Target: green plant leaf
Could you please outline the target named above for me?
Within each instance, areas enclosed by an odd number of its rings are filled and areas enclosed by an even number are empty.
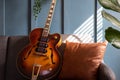
[[[102,16],[109,21],[114,25],[120,28],[120,21],[116,18],[103,10],[102,12]]]
[[[115,10],[113,11],[120,12],[120,6],[118,0],[98,0],[101,5],[102,6],[106,9]]]
[[[39,12],[40,14],[41,8],[41,0],[34,0],[33,10],[33,14],[35,18],[35,21],[37,19]]]
[[[117,1],[120,6],[120,0],[117,0]]]
[[[113,27],[109,27],[109,28],[105,30],[105,36],[106,40],[110,43],[115,47],[119,49],[120,49],[120,31],[117,30],[112,28]]]
[[[119,4],[119,0],[110,0],[111,2],[118,6],[120,6]]]

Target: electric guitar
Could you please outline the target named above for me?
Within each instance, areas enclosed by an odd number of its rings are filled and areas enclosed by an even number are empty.
[[[50,8],[46,22],[45,27],[43,28],[37,28],[33,30],[32,31],[29,36],[30,42],[19,54],[17,58],[17,69],[21,75],[28,79],[35,80],[39,79],[40,80],[48,80],[54,78],[58,74],[61,69],[62,65],[62,56],[57,49],[61,44],[61,38],[60,34],[57,33],[53,34],[49,34],[50,26],[53,14],[54,8],[55,8],[56,0],[52,0]]]

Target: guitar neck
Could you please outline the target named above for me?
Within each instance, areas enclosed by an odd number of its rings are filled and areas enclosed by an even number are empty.
[[[50,27],[52,20],[53,15],[56,3],[56,0],[52,0],[51,4],[47,18],[43,32],[43,36],[48,36],[50,28]]]

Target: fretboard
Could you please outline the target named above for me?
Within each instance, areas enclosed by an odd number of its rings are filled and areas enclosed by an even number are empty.
[[[51,24],[54,11],[56,3],[56,0],[52,0],[52,1],[49,11],[47,19],[45,25],[42,36],[46,36],[44,37],[48,36]]]

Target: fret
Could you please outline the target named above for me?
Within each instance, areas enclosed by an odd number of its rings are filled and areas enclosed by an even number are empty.
[[[48,30],[44,30],[44,33],[48,33]]]
[[[48,18],[52,18],[52,12],[49,12]]]
[[[51,12],[48,16],[48,18],[50,18],[51,20],[52,14]]]
[[[46,22],[46,26],[48,23],[50,26],[50,20],[47,20]]]
[[[51,19],[52,18],[48,18],[47,21],[50,21]]]
[[[50,10],[50,13],[54,12],[52,11],[54,10]]]
[[[54,5],[49,9],[52,10],[54,9]]]
[[[42,35],[43,37],[47,37],[48,35],[48,30],[43,30],[43,34]]]
[[[47,23],[45,24],[48,26],[51,24]]]
[[[52,19],[47,19],[46,23],[47,24],[45,25],[50,24],[51,20]]]
[[[48,30],[48,28],[44,28],[44,30]]]
[[[52,5],[51,8],[52,10],[54,7],[54,5]]]
[[[50,9],[49,14],[53,14],[53,10],[51,10]]]
[[[46,25],[44,29],[47,30],[49,30],[49,25]]]

